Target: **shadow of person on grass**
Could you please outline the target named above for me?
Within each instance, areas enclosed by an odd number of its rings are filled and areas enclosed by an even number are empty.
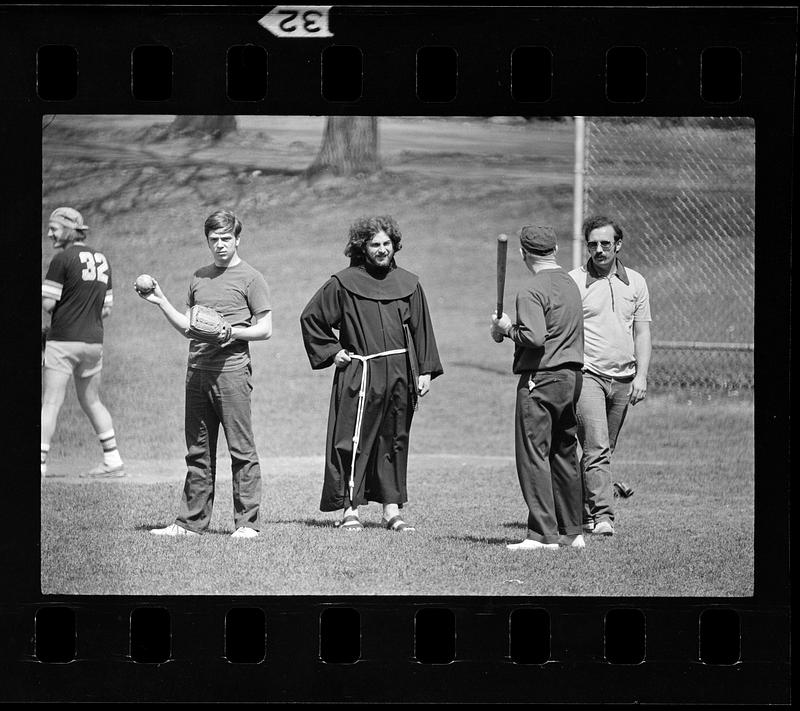
[[[269,525],[280,524],[301,524],[312,528],[339,529],[340,519],[329,519],[309,518],[307,519],[281,519],[269,521]],[[375,521],[366,521],[362,520],[363,529],[385,529],[385,524]]]
[[[316,518],[309,518],[305,519],[276,519],[267,521],[264,525],[299,524],[314,528],[331,528],[335,525],[333,520]]]
[[[157,524],[149,524],[147,525],[141,524],[134,527],[136,531],[148,533],[154,529],[162,528],[171,524],[168,523],[159,523]],[[230,535],[234,530],[224,529],[216,527],[209,527],[202,535],[210,534],[225,535]]]
[[[510,539],[493,537],[486,537],[470,535],[463,536],[444,536],[445,539],[464,542],[494,545],[508,544]]]

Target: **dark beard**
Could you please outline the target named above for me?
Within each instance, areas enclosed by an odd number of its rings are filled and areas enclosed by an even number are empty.
[[[393,253],[386,265],[381,265],[372,260],[369,255],[365,254],[364,257],[364,264],[368,271],[374,271],[380,273],[384,273],[394,268],[394,256]]]

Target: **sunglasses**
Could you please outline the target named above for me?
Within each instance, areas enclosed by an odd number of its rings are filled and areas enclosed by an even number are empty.
[[[587,248],[592,251],[596,250],[599,245],[603,251],[609,251],[613,245],[613,242],[609,241],[590,241],[586,242]]]

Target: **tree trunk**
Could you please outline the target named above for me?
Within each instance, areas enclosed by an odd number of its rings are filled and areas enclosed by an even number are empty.
[[[231,115],[177,115],[170,125],[168,132],[172,135],[186,135],[212,138],[214,140],[218,140],[224,136],[237,130],[236,117]]]
[[[326,122],[322,144],[316,159],[306,171],[306,177],[313,178],[325,173],[335,176],[347,177],[373,174],[381,169],[378,151],[378,124],[376,116],[329,116]]]

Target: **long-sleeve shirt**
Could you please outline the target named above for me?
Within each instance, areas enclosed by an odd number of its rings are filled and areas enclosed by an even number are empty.
[[[528,288],[518,293],[516,300],[516,320],[508,334],[515,344],[513,372],[519,374],[530,371],[549,370],[566,367],[581,368],[583,364],[583,310],[580,292],[572,278],[562,268],[541,270],[534,275]]]

